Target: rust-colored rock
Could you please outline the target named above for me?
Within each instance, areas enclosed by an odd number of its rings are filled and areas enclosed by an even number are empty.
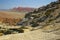
[[[16,25],[17,22],[21,21],[21,19],[17,19],[5,18],[5,20],[3,20],[3,23],[6,23],[10,25]]]
[[[7,25],[16,25],[17,23],[17,22],[21,21],[24,15],[21,16],[21,14],[15,13],[11,12],[13,13],[7,12],[0,12],[0,21],[1,23],[5,23]]]

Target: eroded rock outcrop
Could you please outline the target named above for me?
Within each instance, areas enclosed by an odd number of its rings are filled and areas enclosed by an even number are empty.
[[[60,10],[59,12],[60,8],[60,1],[58,0],[59,1],[52,2],[49,4],[45,6],[41,7],[37,9],[32,12],[30,12],[25,15],[25,19],[26,21],[22,21],[25,23],[21,23],[22,25],[26,24],[28,24],[24,26],[32,25],[30,26],[35,27],[42,26],[43,28],[43,26],[56,23],[60,22],[59,19],[60,21]],[[24,20],[24,19],[23,18],[23,20]],[[27,19],[28,20],[26,20],[26,19]]]

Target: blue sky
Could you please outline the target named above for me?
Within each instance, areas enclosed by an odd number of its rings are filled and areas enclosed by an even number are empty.
[[[0,9],[8,9],[16,7],[28,7],[37,8],[42,6],[45,5],[49,4],[49,3],[57,0],[0,0]]]

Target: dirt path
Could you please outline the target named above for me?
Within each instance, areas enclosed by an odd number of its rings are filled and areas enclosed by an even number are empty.
[[[1,40],[54,40],[58,38],[60,38],[60,36],[50,33],[45,33],[39,30],[37,30],[35,31],[30,32],[19,34],[13,34],[5,36],[1,36],[0,39]]]

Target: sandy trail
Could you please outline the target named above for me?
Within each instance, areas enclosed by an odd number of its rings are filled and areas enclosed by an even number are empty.
[[[14,34],[3,36],[0,37],[0,40],[54,40],[60,38],[60,36],[55,34],[50,33],[46,33],[42,32],[40,29],[35,31],[24,33],[19,34],[21,33],[18,34]]]

